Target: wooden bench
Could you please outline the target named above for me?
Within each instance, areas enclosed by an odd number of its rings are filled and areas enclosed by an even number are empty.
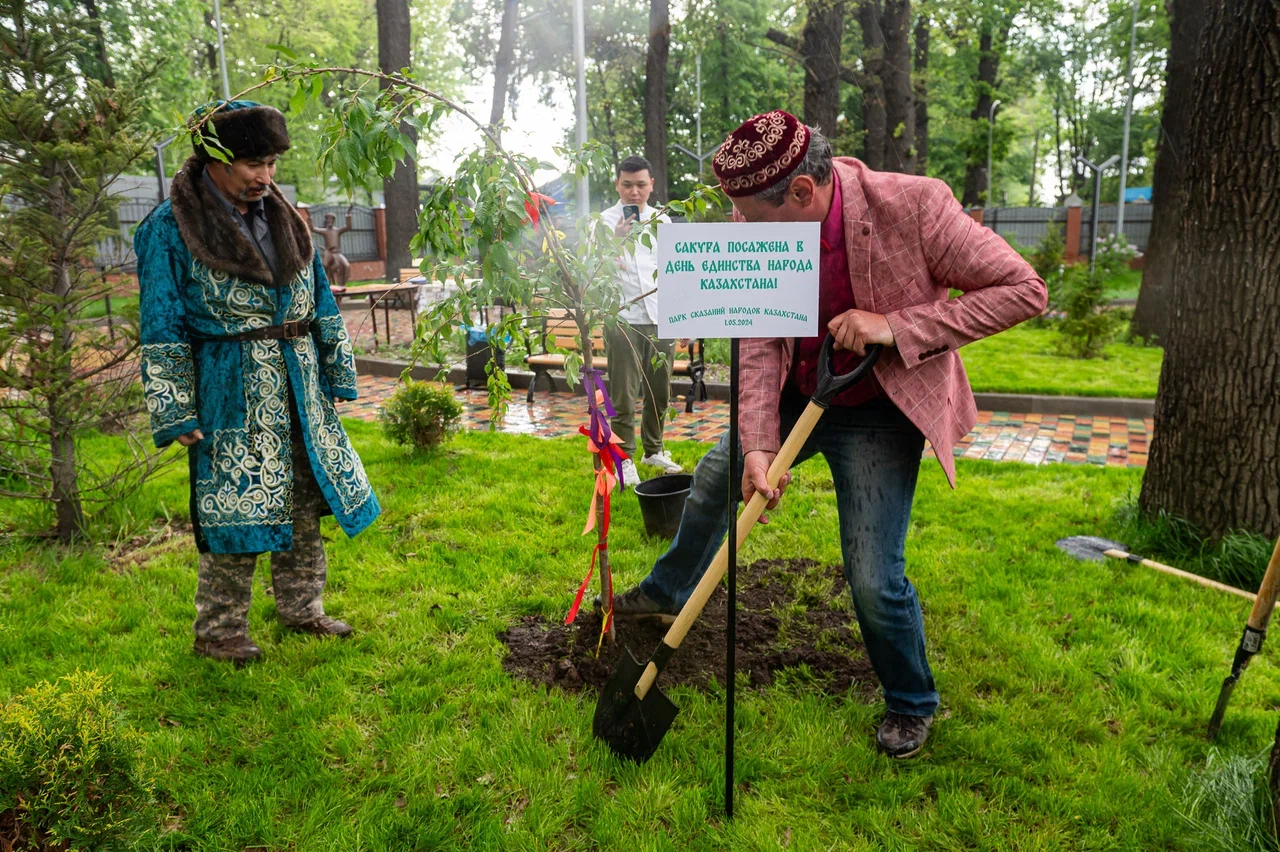
[[[527,403],[533,403],[536,386],[540,377],[546,377],[548,385],[555,389],[549,373],[554,369],[564,369],[566,356],[562,354],[547,352],[549,339],[556,348],[579,352],[577,325],[571,314],[564,310],[555,310],[543,317],[541,338],[544,352],[526,356],[525,363],[533,372],[527,394]],[[702,401],[708,399],[704,379],[705,368],[702,339],[693,339],[684,347],[677,345],[677,351],[688,350],[688,358],[675,358],[672,362],[672,375],[689,376],[690,384],[686,399],[686,413],[692,413],[695,397]],[[594,369],[607,370],[609,361],[603,354],[605,347],[602,328],[594,328],[591,333],[592,365]]]

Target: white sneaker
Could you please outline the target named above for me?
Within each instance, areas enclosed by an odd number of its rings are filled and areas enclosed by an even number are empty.
[[[641,463],[653,467],[660,468],[665,474],[673,474],[682,472],[682,468],[678,463],[674,462],[668,452],[664,451],[659,453],[644,456],[641,460]]]
[[[624,490],[633,486],[639,482],[640,478],[633,459],[627,458],[622,461],[621,466],[621,475],[619,487]]]

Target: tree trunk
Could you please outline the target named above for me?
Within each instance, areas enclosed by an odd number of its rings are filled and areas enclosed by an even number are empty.
[[[864,135],[862,159],[870,168],[879,170],[884,168],[884,154],[888,135],[883,72],[885,52],[884,34],[880,22],[881,11],[878,0],[862,0],[858,8],[859,23],[862,31],[864,82],[862,89],[862,104]]]
[[[841,63],[841,45],[844,27],[844,0],[809,0],[805,26],[802,33],[801,56],[806,68],[804,94],[804,122],[811,127],[817,127],[830,138],[834,138],[839,110],[839,94]]]
[[[513,59],[516,30],[519,14],[519,0],[504,0],[500,39],[495,60],[495,73],[492,104],[489,123],[496,134],[503,119],[508,93],[508,83]]]
[[[74,384],[71,356],[74,342],[74,331],[69,324],[53,327],[53,337],[49,345],[52,352],[63,356],[48,359],[52,374],[47,394],[50,444],[51,499],[55,506],[56,532],[61,543],[69,543],[84,530],[84,517],[78,485],[75,438],[76,419],[74,413],[68,410],[65,394]],[[58,175],[66,173],[60,164],[52,164],[50,171],[54,177],[50,184],[50,212],[56,221],[65,222],[70,218],[66,182]],[[72,297],[72,279],[65,252],[60,252],[50,269],[54,285],[54,296],[59,303],[66,304]]]
[[[668,200],[667,137],[667,70],[670,43],[669,0],[650,0],[649,13],[649,35],[646,58],[646,71],[644,105],[644,153],[651,165],[651,175],[654,185],[654,196],[657,202],[664,203]]]
[[[1274,0],[1256,0],[1226,4],[1218,0],[1205,16],[1184,139],[1181,181],[1183,204],[1177,236],[1172,312],[1156,406],[1154,438],[1139,503],[1146,513],[1164,512],[1187,520],[1214,539],[1237,529],[1276,537],[1280,532],[1280,289],[1280,151],[1276,130],[1280,125],[1280,20]]]
[[[413,265],[409,244],[417,229],[419,202],[415,160],[397,161],[392,179],[384,181],[386,236],[386,276],[389,281],[398,279],[399,270]],[[379,67],[385,73],[395,73],[403,68],[411,66],[409,5],[407,0],[376,0],[378,32]],[[406,123],[399,129],[416,140],[416,132]]]
[[[928,97],[928,70],[930,27],[930,19],[922,14],[917,21],[914,33],[914,74],[915,96],[915,144],[916,174],[923,175],[927,174],[929,136]]]
[[[975,122],[981,121],[983,130],[987,128],[999,64],[999,56],[994,49],[992,27],[984,23],[980,34],[978,74],[978,98],[971,117]],[[971,206],[984,202],[990,207],[994,199],[987,198],[988,182],[986,172],[985,143],[980,151],[968,151],[968,163],[962,205]],[[982,141],[986,141],[985,133]]]
[[[115,83],[106,43],[105,35],[100,14],[96,0],[83,0],[83,4],[88,17],[91,21],[95,42],[95,61],[96,68],[92,69],[91,76],[97,77],[107,88],[115,88]]]
[[[1204,4],[1198,0],[1169,0],[1171,42],[1168,56],[1165,95],[1152,189],[1152,224],[1144,260],[1143,276],[1131,328],[1133,333],[1148,339],[1163,340],[1168,331],[1175,268],[1176,234],[1181,216],[1181,165],[1192,98],[1201,30],[1206,12]]]
[[[911,25],[911,0],[885,0],[881,21],[881,30],[885,40],[882,74],[885,96],[885,111],[887,132],[884,165],[886,170],[910,174],[915,174],[915,122],[916,116],[915,93],[912,78]]]

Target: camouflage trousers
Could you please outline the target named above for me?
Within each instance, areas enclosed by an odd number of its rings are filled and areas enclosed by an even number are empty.
[[[303,439],[296,427],[292,436],[293,502],[293,550],[273,552],[270,557],[272,587],[280,621],[286,624],[302,623],[324,615],[322,596],[327,574],[327,563],[319,526],[320,513],[327,507],[314,477]],[[196,639],[216,641],[249,634],[247,616],[251,603],[253,578],[259,554],[222,554],[204,553],[199,556],[198,583],[195,601],[197,615],[194,625]]]

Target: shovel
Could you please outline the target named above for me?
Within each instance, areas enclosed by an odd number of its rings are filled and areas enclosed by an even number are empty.
[[[1107,557],[1132,562],[1168,574],[1190,580],[1204,586],[1233,594],[1253,601],[1259,597],[1250,592],[1157,562],[1128,552],[1123,544],[1103,538],[1092,536],[1074,536],[1058,540],[1055,544],[1058,548],[1079,560],[1101,562]],[[1274,568],[1274,557],[1271,564]]]
[[[729,542],[727,538],[648,663],[641,665],[627,648],[618,667],[606,685],[597,705],[593,723],[594,736],[606,742],[615,754],[642,763],[651,757],[675,719],[678,709],[666,695],[654,686],[657,677],[676,651],[727,570]],[[834,395],[864,378],[871,370],[883,350],[880,345],[868,345],[864,359],[849,373],[836,376],[830,371],[834,339],[829,334],[822,345],[816,390],[766,474],[771,491],[789,469]],[[769,502],[758,490],[737,518],[736,543],[740,547]]]
[[[1278,540],[1270,560],[1234,658],[1230,675],[1223,682],[1215,709],[1208,725],[1208,739],[1214,740],[1223,720],[1233,689],[1254,655],[1261,649],[1269,622],[1280,591],[1280,540]]]

